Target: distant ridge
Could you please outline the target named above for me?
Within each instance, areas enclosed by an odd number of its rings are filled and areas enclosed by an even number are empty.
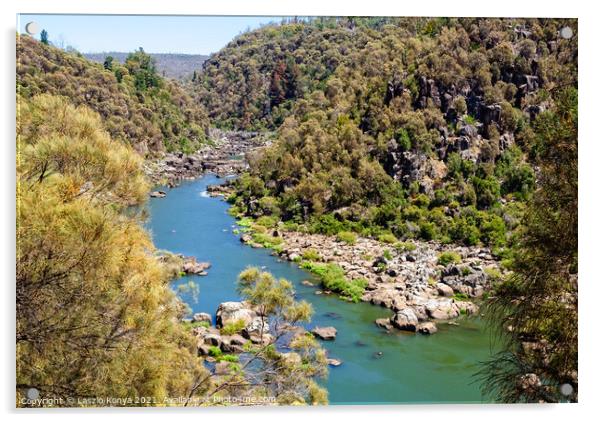
[[[174,53],[155,53],[157,54],[148,53],[155,59],[157,68],[160,74],[169,78],[181,80],[190,80],[195,70],[200,70],[202,65],[209,56],[205,55],[201,55]],[[107,56],[111,56],[116,60],[123,63],[128,55],[128,52],[102,52],[100,53],[84,53],[83,56],[95,62],[103,63]]]

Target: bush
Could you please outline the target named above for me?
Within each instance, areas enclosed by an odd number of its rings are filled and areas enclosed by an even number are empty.
[[[381,242],[389,244],[393,244],[398,241],[397,240],[397,239],[393,234],[389,233],[385,233],[378,236],[378,240]]]
[[[231,335],[239,333],[245,328],[245,324],[244,320],[236,320],[236,321],[229,323],[228,323],[223,327],[220,329],[220,333],[224,335]]]
[[[351,280],[346,278],[343,270],[339,265],[331,263],[327,264],[319,264],[311,262],[304,262],[301,267],[317,275],[320,279],[323,287],[334,292],[340,293],[344,296],[349,297],[352,301],[357,302],[361,299],[367,285],[367,281],[363,278]]]
[[[209,356],[216,357],[216,358],[221,356],[222,354],[222,352],[220,348],[216,346],[210,346],[208,350],[208,352]]]
[[[224,361],[235,363],[239,362],[239,357],[236,355],[229,354],[225,354],[223,355],[217,356],[216,360],[219,362]]]
[[[413,251],[417,248],[416,247],[413,243],[409,242],[397,242],[394,246],[398,251],[403,252],[409,252]]]
[[[357,240],[357,237],[355,233],[347,231],[342,231],[337,234],[337,240],[348,244],[351,245],[355,244]]]
[[[275,228],[278,222],[278,219],[274,217],[270,216],[261,216],[256,220],[256,224],[262,226],[266,228]]]
[[[452,263],[456,263],[456,264],[461,262],[461,257],[458,253],[451,251],[447,251],[441,253],[438,259],[438,264],[444,266],[446,266]]]
[[[304,260],[313,261],[318,261],[322,260],[320,255],[316,250],[312,248],[309,248],[304,251],[303,250],[302,256]]]
[[[265,233],[258,233],[256,232],[251,235],[254,242],[266,248],[273,248],[276,246],[281,244],[283,240],[281,237],[275,237]]]

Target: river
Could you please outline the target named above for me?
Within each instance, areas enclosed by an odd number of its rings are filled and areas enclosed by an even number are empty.
[[[265,249],[255,249],[242,244],[232,231],[236,228],[235,221],[227,212],[228,204],[222,200],[206,196],[206,186],[224,180],[208,175],[196,180],[182,183],[180,187],[169,190],[166,198],[150,200],[148,207],[150,216],[147,225],[157,248],[196,257],[200,261],[208,261],[212,264],[207,276],[186,276],[174,282],[174,288],[183,283],[194,282],[198,287],[198,296],[182,292],[182,297],[195,312],[207,312],[213,315],[220,302],[240,300],[235,288],[237,275],[248,266],[257,266],[294,283],[298,299],[304,299],[312,303],[315,313],[311,326],[335,326],[339,333],[335,341],[323,343],[330,356],[344,361],[340,367],[331,367],[328,379],[323,382],[329,392],[330,404],[456,403],[482,403],[480,389],[473,376],[479,365],[491,355],[489,335],[482,321],[476,318],[459,319],[459,326],[438,323],[439,333],[428,336],[397,332],[388,334],[374,324],[376,318],[390,316],[390,311],[365,303],[351,304],[332,296],[314,294],[317,288],[300,284],[304,280],[312,280],[312,276],[292,263],[281,261]],[[376,352],[382,352],[382,356],[376,357]]]

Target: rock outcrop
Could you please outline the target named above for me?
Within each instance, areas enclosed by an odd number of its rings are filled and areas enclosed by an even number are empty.
[[[421,331],[419,327],[422,322],[454,319],[461,315],[469,315],[478,312],[478,306],[473,302],[491,287],[491,280],[486,269],[500,269],[499,264],[492,255],[490,249],[442,245],[435,242],[411,241],[397,247],[370,238],[358,238],[354,245],[349,245],[331,236],[282,231],[278,233],[282,240],[279,254],[281,258],[297,262],[307,250],[318,253],[320,262],[339,264],[348,280],[363,279],[368,283],[360,300],[393,310],[391,319],[378,319],[375,324],[385,329],[397,328],[414,332],[433,333],[437,330],[428,326]],[[454,252],[461,257],[461,263],[444,266],[438,264],[438,259],[442,252]]]
[[[244,158],[247,153],[268,144],[267,133],[253,132],[222,131],[217,129],[210,129],[209,136],[214,145],[209,145],[192,154],[176,153],[167,153],[161,158],[153,162],[146,162],[144,171],[155,184],[165,184],[170,187],[176,187],[182,180],[193,179],[207,173],[212,173],[222,176],[239,173],[247,168],[247,163]]]
[[[315,328],[311,330],[311,332],[314,336],[319,338],[323,340],[333,340],[336,338],[337,332],[336,328],[332,327],[315,327]]]

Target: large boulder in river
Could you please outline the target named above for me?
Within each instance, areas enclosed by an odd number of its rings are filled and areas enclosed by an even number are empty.
[[[455,318],[459,315],[459,310],[457,306],[452,299],[429,299],[425,305],[426,310],[430,318],[444,320]]]
[[[428,335],[433,334],[437,332],[437,326],[432,322],[426,322],[419,324],[417,327],[417,331],[422,334]]]
[[[316,327],[310,331],[315,336],[320,338],[324,340],[333,340],[336,338],[337,332],[336,328],[332,327]]]
[[[415,331],[418,324],[418,319],[414,312],[411,308],[408,307],[403,309],[398,312],[391,318],[391,322],[393,326],[401,330],[410,331]]]
[[[256,317],[256,313],[241,302],[223,302],[218,307],[216,315],[216,327],[222,327],[230,323],[234,323],[239,320],[242,320],[247,326]]]

